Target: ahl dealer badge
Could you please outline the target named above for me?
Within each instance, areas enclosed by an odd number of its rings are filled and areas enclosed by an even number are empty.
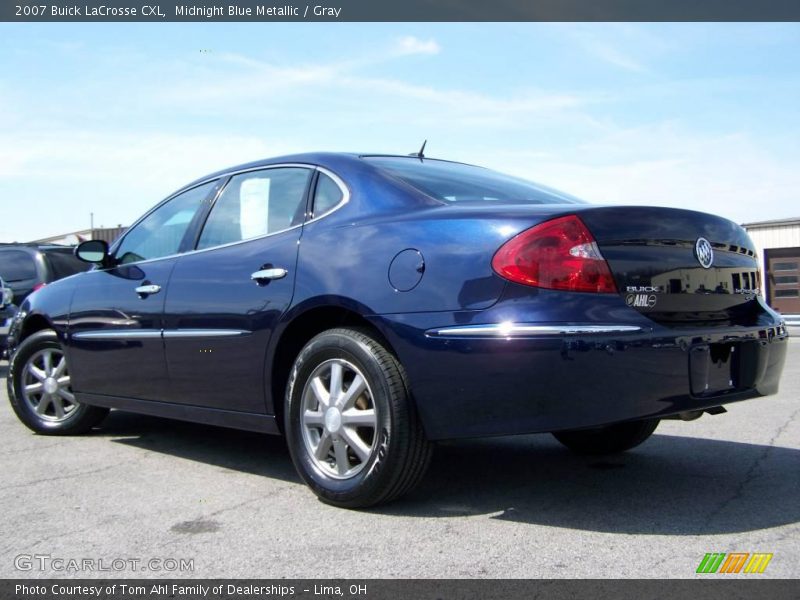
[[[657,304],[657,296],[653,294],[628,294],[626,298],[626,304],[631,307],[652,308]]]

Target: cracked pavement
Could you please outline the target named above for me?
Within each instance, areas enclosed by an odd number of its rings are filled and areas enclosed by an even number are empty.
[[[319,503],[298,480],[281,438],[115,412],[91,435],[71,438],[38,437],[18,423],[7,402],[4,381],[0,393],[0,482],[0,577],[115,576],[109,572],[18,571],[14,559],[21,554],[110,561],[116,558],[194,559],[193,577],[297,577],[320,578],[365,577],[697,577],[694,571],[706,552],[770,552],[775,555],[762,577],[799,577],[800,565],[800,338],[791,340],[780,395],[728,405],[728,413],[691,422],[664,421],[646,444],[622,456],[591,458],[573,456],[547,435],[440,443],[425,481],[412,495],[386,507],[360,512],[332,508]],[[122,570],[119,576],[172,577],[181,573]],[[0,363],[0,376],[5,377],[6,363]]]

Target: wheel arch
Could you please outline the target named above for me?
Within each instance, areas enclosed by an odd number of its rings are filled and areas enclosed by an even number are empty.
[[[384,335],[353,305],[345,306],[340,304],[323,304],[310,307],[294,314],[284,321],[284,325],[267,359],[267,367],[268,395],[267,410],[273,414],[279,427],[283,433],[284,397],[292,365],[303,347],[315,336],[324,331],[338,327],[356,327],[366,330],[390,352],[396,356],[396,353]]]
[[[34,313],[25,317],[20,327],[18,336],[15,340],[16,345],[18,345],[33,334],[43,330],[50,329],[58,332],[52,321],[45,316],[39,313]]]

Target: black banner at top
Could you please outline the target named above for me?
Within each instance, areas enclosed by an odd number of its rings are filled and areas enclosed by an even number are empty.
[[[299,0],[4,0],[0,5],[0,21],[19,22],[83,22],[106,21],[122,22],[215,21],[248,22],[297,21],[403,22],[618,21],[800,21],[800,0]]]

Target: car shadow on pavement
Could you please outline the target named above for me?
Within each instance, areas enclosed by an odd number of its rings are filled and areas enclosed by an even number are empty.
[[[92,435],[107,437],[114,442],[212,465],[242,472],[301,483],[291,462],[286,445],[282,437],[130,413],[113,410],[98,428],[93,429]]]
[[[625,454],[611,457],[581,457],[566,450],[548,435],[532,435],[439,443],[429,471],[417,490],[397,502],[370,510],[385,515],[429,517],[453,517],[490,514],[493,519],[602,532],[666,535],[704,535],[750,531],[800,522],[797,492],[800,487],[800,450],[756,444],[657,434],[640,447]],[[299,483],[283,439],[278,437],[114,411],[95,434],[119,443],[252,474]]]
[[[796,501],[800,483],[800,450],[755,444],[656,434],[639,448],[614,457],[587,457],[571,454],[547,434],[440,443],[425,481],[406,499],[378,510],[385,514],[428,517],[489,514],[495,519],[557,527],[613,533],[668,535],[704,535],[752,531],[800,522],[800,502]]]

